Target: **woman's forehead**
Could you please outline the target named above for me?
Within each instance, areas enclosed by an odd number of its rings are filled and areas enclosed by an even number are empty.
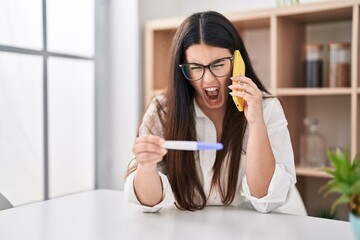
[[[207,64],[217,59],[225,57],[231,56],[231,52],[228,49],[220,47],[212,46],[206,44],[200,43],[202,44],[196,44],[189,46],[185,52],[185,55],[187,62],[194,62],[203,64]]]

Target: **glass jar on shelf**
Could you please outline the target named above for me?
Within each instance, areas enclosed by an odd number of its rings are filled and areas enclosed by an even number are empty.
[[[350,87],[351,79],[350,67],[351,65],[351,59],[350,42],[334,42],[329,44],[329,53],[328,62],[329,60],[328,69],[328,83],[329,87]]]
[[[316,118],[304,118],[304,124],[306,128],[306,132],[301,135],[300,142],[300,165],[303,167],[322,167],[326,165],[327,160],[325,139],[322,133],[318,131],[319,125],[319,120]]]
[[[304,54],[303,66],[304,64],[303,70],[304,68],[304,83],[305,87],[322,87],[322,83],[323,59],[323,45],[319,44],[304,44],[303,49],[304,51],[303,56]]]

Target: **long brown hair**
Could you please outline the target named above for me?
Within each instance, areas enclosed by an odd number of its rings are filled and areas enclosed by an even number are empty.
[[[177,30],[172,43],[170,63],[170,75],[167,90],[165,94],[165,102],[158,102],[157,111],[158,116],[161,120],[163,127],[164,138],[168,140],[197,140],[194,103],[195,90],[181,72],[179,65],[185,62],[185,51],[190,45],[202,43],[213,46],[225,48],[234,53],[234,49],[239,49],[246,65],[246,71],[245,75],[253,80],[260,90],[267,92],[259,80],[254,71],[242,40],[231,22],[221,14],[211,11],[193,14],[185,20]],[[223,204],[230,205],[235,196],[239,172],[241,154],[243,150],[243,140],[247,122],[243,112],[238,111],[231,97],[227,98],[221,141],[224,145],[224,149],[217,152],[216,158],[213,169],[212,189],[217,188],[220,192]],[[177,207],[181,209],[192,210],[202,209],[206,205],[207,197],[204,192],[196,165],[194,152],[186,151],[173,151],[169,150],[162,163],[170,183],[177,203]],[[222,183],[221,178],[222,172],[227,172],[226,184]]]

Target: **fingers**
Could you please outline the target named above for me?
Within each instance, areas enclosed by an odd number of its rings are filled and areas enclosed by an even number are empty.
[[[244,92],[250,95],[256,95],[257,93],[257,89],[254,88],[247,84],[241,83],[240,84],[236,84],[232,85],[229,86],[229,89],[233,90],[232,93]]]
[[[161,145],[166,141],[162,138],[157,136],[151,135],[145,135],[137,138],[136,138],[134,143],[133,150],[134,154],[147,153],[153,153],[166,154],[166,149],[164,149]]]
[[[139,163],[144,162],[146,162],[156,164],[156,163],[161,161],[163,157],[167,152],[167,150],[161,146],[166,141],[162,138],[157,136],[151,135],[145,135],[137,138],[135,140],[133,147],[133,152],[136,158],[136,159]]]
[[[230,92],[230,95],[235,96],[241,97],[245,99],[246,100],[251,97],[260,98],[262,98],[262,93],[258,88],[256,84],[249,78],[242,76],[238,76],[240,77],[233,77],[232,80],[235,81],[239,81],[240,83],[230,85],[229,88],[230,89],[234,91]]]
[[[230,78],[233,81],[240,81],[238,82],[243,83],[243,85],[247,84],[253,87],[253,88],[257,88],[257,85],[252,81],[253,80],[249,78],[244,76],[234,76]],[[237,84],[232,84],[235,85]],[[239,85],[241,85],[240,83]]]
[[[161,144],[165,142],[166,141],[162,138],[158,136],[152,135],[143,135],[141,136],[140,136],[135,139],[135,143],[144,142],[146,142],[156,144]]]
[[[258,123],[263,123],[264,119],[263,118],[263,107],[262,103],[263,99],[263,95],[261,91],[251,79],[246,77],[241,76],[239,77],[230,78],[235,82],[236,81],[242,82],[240,83],[233,84],[229,86],[229,89],[234,90],[228,94],[232,96],[240,97],[244,99],[246,104],[244,109],[244,113],[247,120],[250,125]]]

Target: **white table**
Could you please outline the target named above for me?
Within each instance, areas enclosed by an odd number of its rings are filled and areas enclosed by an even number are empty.
[[[158,213],[142,213],[124,201],[123,192],[109,190],[97,190],[81,193],[6,210],[0,212],[0,240],[20,239],[33,240],[50,240],[57,239],[65,240],[74,239],[78,240],[91,239],[103,240],[108,239],[158,239],[197,239],[201,240],[246,239],[336,239],[347,240],[354,239],[350,223],[340,221],[275,213],[263,214],[253,211],[230,207],[208,207],[203,210],[194,212],[182,211],[172,208],[164,209]]]

